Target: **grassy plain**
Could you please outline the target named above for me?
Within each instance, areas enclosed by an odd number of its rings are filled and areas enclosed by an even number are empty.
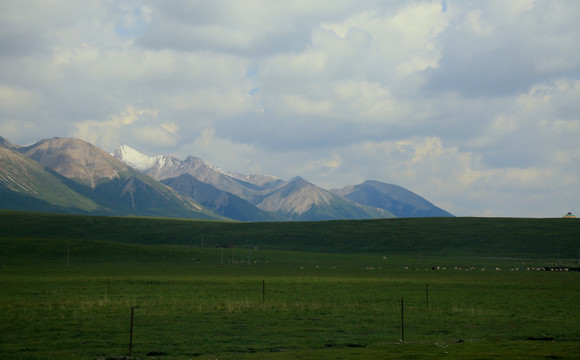
[[[144,359],[387,359],[576,359],[580,349],[580,273],[526,270],[559,262],[575,263],[577,259],[475,257],[463,254],[451,256],[413,251],[403,254],[375,251],[371,253],[332,253],[284,251],[250,247],[222,248],[178,245],[148,245],[92,239],[95,228],[85,227],[89,235],[61,235],[71,230],[48,227],[44,235],[31,216],[28,224],[40,237],[0,237],[0,352],[10,359],[102,359],[129,354],[130,308],[134,308],[133,356]],[[145,235],[152,227],[131,228],[133,238]],[[401,330],[401,297],[404,301],[404,343]],[[101,235],[112,232],[102,222]]]
[[[37,213],[0,210],[0,228],[4,237],[18,238],[98,240],[137,244],[202,246],[209,247],[229,245],[241,248],[256,247],[274,250],[333,253],[357,253],[362,254],[383,253],[405,255],[415,254],[419,251],[424,255],[541,258],[578,258],[580,254],[580,220],[559,218],[543,219],[511,218],[411,218],[344,221],[262,223],[207,221],[160,218],[120,217],[107,217]]]

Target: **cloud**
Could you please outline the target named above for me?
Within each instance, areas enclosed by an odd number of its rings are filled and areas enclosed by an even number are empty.
[[[577,73],[579,68],[580,49],[568,45],[579,40],[579,26],[574,24],[571,14],[580,10],[580,4],[557,1],[553,2],[517,1],[507,3],[502,1],[491,1],[483,3],[464,2],[449,3],[448,12],[452,19],[449,26],[440,38],[439,49],[442,54],[439,67],[431,71],[429,86],[435,91],[454,91],[471,96],[498,96],[511,95],[524,92],[537,82],[544,82],[568,74]]]
[[[264,159],[268,157],[253,146],[245,143],[237,143],[227,139],[217,137],[214,130],[210,128],[205,128],[194,136],[192,141],[182,147],[176,155],[184,158],[189,155],[193,154],[214,165],[227,171],[248,174],[261,174],[268,173],[269,167]]]
[[[23,111],[27,108],[34,105],[39,99],[35,99],[34,93],[25,89],[18,88],[0,85],[0,97],[3,101],[4,105],[1,110],[5,113],[18,113]]]
[[[167,132],[171,134],[176,134],[176,133],[179,129],[179,127],[174,123],[164,123],[166,124],[161,124],[161,128]]]
[[[341,39],[347,40],[351,47],[350,57],[354,62],[366,60],[368,73],[381,74],[388,77],[407,76],[415,72],[438,66],[440,54],[434,43],[437,37],[447,26],[448,21],[445,13],[441,12],[441,4],[435,3],[420,3],[412,4],[402,9],[394,16],[384,15],[374,12],[363,12],[352,16],[342,23],[324,24],[323,28],[334,32]],[[320,40],[323,45],[330,48],[334,45],[328,42],[325,44]]]
[[[130,6],[129,4],[119,3],[118,5],[121,11],[121,18],[115,26],[115,31],[119,36],[135,38],[143,34],[144,31],[152,20],[152,14],[153,12],[151,8],[147,6]]]
[[[580,137],[579,119],[576,114],[580,111],[580,106],[576,100],[580,93],[580,81],[560,79],[550,83],[540,83],[534,86],[526,93],[515,97],[511,103],[495,115],[491,120],[479,133],[477,137],[472,138],[469,145],[472,149],[484,154],[486,162],[491,166],[528,166],[532,164],[548,166],[554,162],[553,154],[569,151],[574,152],[579,148],[576,139]]]
[[[150,26],[138,40],[138,44],[144,47],[154,49],[170,49],[184,52],[207,51],[241,55],[253,58],[287,52],[301,51],[308,42],[311,28],[317,26],[321,18],[328,19],[347,13],[356,7],[351,1],[330,1],[326,0],[314,2],[304,1],[295,1],[286,3],[263,0],[251,0],[242,2],[231,0],[215,2],[154,2],[154,12]]]
[[[52,136],[78,136],[110,151],[124,143],[149,154],[194,155],[230,171],[268,173],[287,178],[298,175],[326,187],[339,187],[371,178],[404,186],[458,215],[548,216],[572,211],[580,199],[575,185],[580,183],[580,120],[579,116],[580,28],[577,19],[580,3],[561,1],[430,1],[308,1],[274,2],[265,0],[204,2],[200,1],[63,1],[26,3],[11,0],[0,2],[0,132],[12,142],[27,144]]]
[[[104,121],[90,120],[72,124],[75,129],[73,136],[109,150],[120,145],[124,134],[132,133],[139,139],[154,143],[160,143],[164,144],[169,142],[167,131],[146,126],[137,126],[136,123],[146,118],[150,120],[154,120],[158,117],[159,111],[145,108],[137,108],[130,104],[119,114],[111,116],[109,120]]]
[[[168,147],[177,145],[177,140],[172,134],[165,130],[166,129],[150,126],[144,126],[142,127],[138,127],[133,130],[133,133],[137,141],[140,141],[144,143],[153,144],[153,146],[161,146]]]
[[[557,201],[562,201],[566,193],[570,196],[575,191],[566,187],[569,179],[563,178],[548,167],[537,167],[519,168],[515,167],[497,168],[488,168],[478,154],[464,151],[452,146],[445,146],[439,138],[428,137],[394,141],[372,142],[362,142],[351,146],[338,153],[343,165],[337,169],[329,176],[318,176],[316,180],[329,186],[343,186],[332,181],[346,178],[352,183],[358,183],[366,179],[379,179],[388,183],[401,184],[420,195],[425,196],[432,202],[456,214],[471,215],[475,214],[479,215],[512,216],[516,214],[527,213],[531,216],[540,216],[547,211],[557,212],[557,207],[544,203],[547,208],[524,208],[530,204],[521,198],[543,196],[546,202],[546,194],[551,192],[550,188],[561,188]],[[494,206],[498,201],[497,197],[506,197],[501,207]],[[494,189],[494,197],[490,198],[488,192],[490,188]],[[488,214],[481,211],[482,206],[491,210]]]

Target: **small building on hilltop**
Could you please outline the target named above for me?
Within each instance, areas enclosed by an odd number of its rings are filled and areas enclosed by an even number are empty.
[[[570,212],[567,213],[567,214],[562,217],[564,218],[576,218],[576,216]]]

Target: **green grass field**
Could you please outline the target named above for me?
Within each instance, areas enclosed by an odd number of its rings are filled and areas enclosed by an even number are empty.
[[[27,224],[20,231],[34,231],[35,237],[0,234],[0,351],[8,359],[102,359],[128,355],[131,307],[135,310],[132,355],[142,359],[469,359],[577,359],[580,352],[580,272],[532,271],[538,267],[560,263],[575,264],[577,259],[542,256],[522,258],[475,256],[458,251],[445,255],[422,248],[421,253],[411,247],[407,253],[382,251],[325,253],[277,250],[282,244],[274,244],[273,248],[245,246],[242,238],[235,248],[216,248],[205,234],[206,246],[167,245],[165,239],[156,244],[146,241],[105,241],[118,227],[116,218],[60,218],[62,226],[77,224],[76,236],[67,235],[72,229],[45,225],[52,216],[20,213]],[[127,226],[125,238],[138,239],[153,229],[146,219],[128,219],[138,222],[140,227]],[[91,221],[99,223],[102,239],[86,223]],[[404,302],[404,343],[402,339],[401,298]],[[174,231],[169,242],[178,242],[179,232]],[[561,231],[542,224],[548,233]],[[158,231],[164,220],[153,220]],[[79,221],[85,221],[85,232],[80,229]],[[433,238],[444,238],[433,230]],[[464,245],[465,253],[474,250]],[[180,221],[167,223],[178,227]],[[571,245],[580,245],[577,237]],[[290,230],[282,224],[284,233]]]
[[[230,245],[241,248],[256,247],[274,250],[333,253],[357,253],[361,254],[384,253],[404,255],[415,254],[419,251],[426,255],[549,258],[570,258],[577,259],[580,255],[580,220],[559,218],[547,219],[503,218],[411,218],[344,221],[261,223],[186,220],[162,218],[80,216],[23,212],[0,210],[1,237],[23,238],[97,240],[150,245],[175,245],[198,246],[212,247]]]

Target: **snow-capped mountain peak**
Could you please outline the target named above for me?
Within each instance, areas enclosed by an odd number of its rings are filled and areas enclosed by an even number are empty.
[[[228,173],[219,168],[212,164],[208,163],[204,161],[203,163],[209,168],[217,172],[225,175],[229,175]]]
[[[111,155],[127,164],[128,165],[136,169],[143,171],[153,167],[157,160],[157,157],[151,157],[140,152],[126,145],[122,145],[117,148]]]

